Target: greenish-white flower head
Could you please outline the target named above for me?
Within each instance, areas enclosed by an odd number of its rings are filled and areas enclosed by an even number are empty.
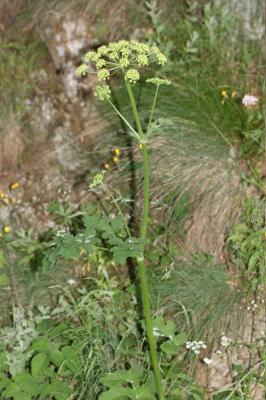
[[[99,81],[104,81],[108,79],[109,79],[110,75],[110,74],[109,70],[105,69],[100,69],[97,74],[97,77]]]
[[[152,64],[163,65],[165,64],[167,60],[164,54],[160,51],[158,47],[140,43],[134,40],[129,41],[123,40],[116,42],[112,42],[107,45],[102,46],[97,49],[97,51],[90,51],[84,55],[84,63],[79,66],[76,70],[76,74],[79,76],[85,76],[89,71],[88,64],[93,63],[97,72],[97,78],[100,84],[96,91],[96,96],[102,100],[109,99],[111,93],[108,85],[102,85],[101,83],[107,80],[118,71],[122,72],[122,74],[127,82],[134,85],[140,78],[140,69],[148,66]],[[158,85],[169,84],[166,80],[158,80],[160,78],[153,78],[147,81]],[[152,79],[157,79],[158,82],[153,81]]]
[[[95,95],[100,99],[98,100],[109,100],[111,96],[111,91],[109,86],[105,84],[101,85],[98,85],[96,89]]]
[[[85,76],[88,72],[88,66],[85,64],[81,64],[76,70],[76,72],[75,70],[77,76]]]
[[[139,70],[133,69],[129,69],[125,74],[125,80],[132,84],[134,84],[140,79],[140,75],[138,71]]]

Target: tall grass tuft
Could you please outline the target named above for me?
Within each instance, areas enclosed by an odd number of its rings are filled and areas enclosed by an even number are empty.
[[[157,277],[157,285],[155,291],[156,297],[160,299],[160,307],[167,313],[174,315],[180,330],[184,329],[190,331],[192,337],[199,338],[208,336],[208,340],[212,340],[218,337],[222,331],[226,331],[229,327],[236,332],[243,326],[239,311],[242,305],[242,301],[244,294],[240,287],[236,287],[231,283],[232,279],[222,265],[217,265],[211,257],[201,254],[183,261],[176,262],[165,275],[160,270]]]

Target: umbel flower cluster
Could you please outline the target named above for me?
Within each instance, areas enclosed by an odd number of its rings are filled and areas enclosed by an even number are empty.
[[[195,354],[199,354],[202,349],[206,349],[207,348],[206,344],[202,341],[189,341],[187,342],[186,343],[186,349],[190,350]]]
[[[99,82],[96,92],[96,94],[100,100],[109,99],[111,94],[110,88],[106,83],[110,77],[118,71],[121,71],[126,82],[130,84],[135,84],[140,78],[139,68],[146,67],[153,63],[160,65],[164,65],[167,60],[164,54],[155,46],[150,46],[146,44],[140,43],[134,40],[130,41],[122,40],[115,43],[111,43],[100,47],[95,51],[90,51],[85,54],[84,61],[76,70],[76,75],[83,76],[89,72],[89,68],[88,64],[94,64],[97,72],[97,78]],[[158,78],[148,79],[148,82],[158,85],[171,83],[169,81]]]

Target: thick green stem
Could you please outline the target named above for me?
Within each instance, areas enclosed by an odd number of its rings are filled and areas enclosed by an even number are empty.
[[[130,85],[127,81],[125,81],[126,85],[126,86],[130,100],[131,105],[134,117],[139,135],[140,135],[141,139],[144,139],[144,136],[142,126],[139,115],[138,113],[135,99]]]
[[[153,333],[153,329],[148,281],[144,258],[138,258],[138,268],[144,315],[145,319],[147,336],[149,345],[151,363],[153,370],[156,387],[159,400],[163,400],[164,398],[163,388],[159,363],[156,346],[156,342]],[[143,254],[144,252],[145,244],[147,236],[147,232],[149,216],[149,165],[148,150],[146,141],[144,140],[145,136],[144,136],[141,123],[137,109],[135,99],[130,84],[126,83],[127,88],[132,108],[133,113],[137,127],[138,133],[142,140],[143,173],[144,180],[143,191],[144,200],[143,209],[143,215],[140,230],[140,236],[144,243],[143,248]]]

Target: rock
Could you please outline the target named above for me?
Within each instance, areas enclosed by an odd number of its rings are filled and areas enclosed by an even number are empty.
[[[240,21],[243,26],[243,32],[246,36],[248,38],[252,40],[262,39],[265,31],[264,22],[265,3],[264,0],[231,0],[225,3],[224,0],[216,0],[216,4],[223,6],[223,13],[227,10],[235,16],[239,16],[238,17]]]
[[[54,16],[46,22],[47,25],[41,29],[41,33],[42,37],[45,42],[51,56],[54,65],[57,71],[59,71],[66,92],[68,97],[72,102],[76,102],[79,88],[85,89],[89,91],[91,87],[90,81],[86,81],[87,85],[82,81],[75,77],[75,67],[79,64],[86,49],[91,48],[99,44],[94,33],[87,20],[83,15],[77,16],[73,13],[67,13],[62,16],[58,15]]]
[[[9,207],[0,207],[0,223],[4,225],[8,225],[10,222],[10,217],[11,211]]]
[[[76,144],[74,144],[73,138],[73,134],[69,126],[65,125],[66,126],[61,126],[55,129],[54,134],[53,140],[55,148],[55,152],[57,160],[66,172],[73,172],[80,168],[81,164],[79,150]]]

